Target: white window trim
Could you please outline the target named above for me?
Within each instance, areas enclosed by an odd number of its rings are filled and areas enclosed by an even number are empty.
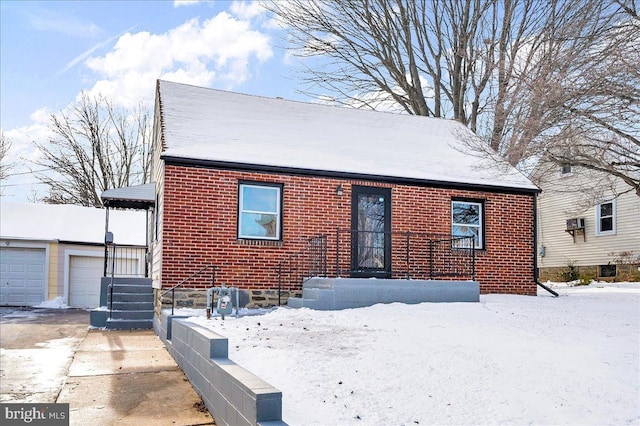
[[[263,184],[241,183],[239,185],[238,216],[238,224],[237,231],[239,239],[244,239],[277,241],[281,241],[281,229],[282,215],[281,211],[282,195],[282,187],[277,184]],[[277,215],[276,232],[276,237],[262,236],[244,235],[241,233],[242,227],[242,213],[273,214]],[[276,212],[244,210],[243,205],[243,189],[248,187],[259,188],[266,188],[275,189],[277,192]]]
[[[598,236],[615,235],[617,231],[617,222],[616,218],[617,214],[616,200],[614,199],[612,200],[603,201],[595,205],[595,235]],[[610,203],[612,204],[612,230],[608,231],[600,231],[601,224],[600,205]]]
[[[457,200],[451,200],[451,231],[453,237],[453,228],[455,225],[464,226],[478,227],[478,238],[475,242],[475,249],[480,250],[484,249],[484,244],[483,246],[484,238],[483,231],[484,211],[482,202],[473,201]],[[456,223],[453,220],[453,207],[454,203],[463,203],[467,204],[476,205],[479,207],[479,223],[477,226],[475,225]]]

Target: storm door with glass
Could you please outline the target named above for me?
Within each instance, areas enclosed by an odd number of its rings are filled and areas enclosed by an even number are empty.
[[[391,277],[391,190],[387,188],[380,188],[353,186],[352,197],[351,269],[353,277]]]

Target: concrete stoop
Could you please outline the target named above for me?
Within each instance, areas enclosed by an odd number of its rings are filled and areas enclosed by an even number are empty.
[[[103,276],[101,284],[100,308],[90,311],[90,323],[92,327],[103,328],[114,330],[152,329],[154,316],[152,280],[148,278],[114,278],[113,283],[113,293],[111,298],[111,279]]]
[[[390,303],[397,302],[413,304],[427,302],[478,302],[480,293],[478,281],[417,280],[395,279],[333,278],[311,278],[303,284],[303,294],[301,298],[293,297],[288,298],[288,306],[294,308],[306,307],[318,310],[336,310],[371,306],[378,303]]]

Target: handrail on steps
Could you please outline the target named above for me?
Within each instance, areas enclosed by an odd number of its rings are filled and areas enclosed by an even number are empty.
[[[171,315],[174,315],[175,299],[175,289],[183,285],[188,281],[194,278],[202,273],[208,269],[212,269],[212,287],[215,287],[215,283],[216,269],[218,269],[217,265],[210,264],[203,267],[188,277],[184,279],[169,289],[161,293],[161,298],[170,292],[172,293],[172,306]]]

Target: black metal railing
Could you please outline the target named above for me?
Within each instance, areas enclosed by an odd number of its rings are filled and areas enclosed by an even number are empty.
[[[301,291],[303,283],[308,279],[312,277],[327,277],[327,235],[319,235],[308,240],[304,249],[297,253],[288,256],[282,261],[278,263],[278,304],[281,305],[281,293],[284,291],[290,292]]]
[[[105,246],[104,267],[103,276],[110,278],[108,293],[109,318],[112,319],[113,307],[113,295],[115,280],[116,277],[148,277],[147,252],[147,247],[117,245],[113,243],[107,243]]]
[[[202,276],[205,272],[210,270],[212,274],[211,277],[211,287],[215,287],[216,275],[216,271],[218,268],[218,266],[210,264],[203,267],[188,277],[182,280],[177,284],[173,286],[165,291],[161,293],[161,299],[170,292],[171,294],[171,314],[174,315],[175,303],[175,290],[180,287],[184,287],[186,283],[191,281]]]
[[[475,240],[473,236],[465,237],[419,232],[386,232],[340,229],[336,230],[335,261],[335,277],[348,276],[375,276],[396,279],[414,279],[459,278],[475,279]]]
[[[117,277],[148,277],[148,268],[147,255],[148,251],[146,247],[134,246],[128,246],[113,244],[106,244],[105,249],[104,276],[107,277],[113,275]]]
[[[475,279],[475,240],[474,236],[462,237],[441,234],[414,232],[384,232],[349,230],[338,229],[331,244],[335,250],[334,264],[328,264],[328,235],[320,235],[310,239],[304,249],[287,257],[278,264],[278,303],[281,304],[281,292],[301,292],[305,281],[313,277],[375,277],[397,279]]]

